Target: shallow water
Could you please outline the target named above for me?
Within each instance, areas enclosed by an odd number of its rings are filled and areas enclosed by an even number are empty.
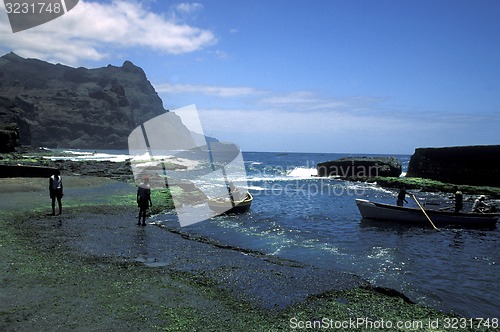
[[[341,270],[361,276],[376,285],[393,288],[403,292],[414,301],[470,317],[498,317],[500,312],[495,291],[500,280],[498,266],[500,259],[499,230],[443,229],[439,232],[425,226],[403,227],[389,223],[363,221],[355,204],[355,198],[362,198],[394,204],[396,192],[376,187],[375,185],[311,177],[316,163],[343,157],[337,154],[298,154],[244,153],[249,187],[255,198],[249,213],[241,215],[221,216],[183,228],[183,232],[210,238],[225,244],[263,252],[334,270]],[[438,202],[441,207],[452,202],[447,196],[429,193],[418,193],[422,203]],[[174,213],[155,217],[169,227],[175,227],[176,223]],[[398,156],[406,169],[410,156]]]

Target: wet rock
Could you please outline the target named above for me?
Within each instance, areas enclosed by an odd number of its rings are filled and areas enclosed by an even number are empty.
[[[401,163],[394,157],[347,157],[335,160],[319,163],[317,165],[318,176],[324,177],[327,176],[333,176],[345,179],[364,179],[378,177],[397,177],[401,175],[402,169]]]

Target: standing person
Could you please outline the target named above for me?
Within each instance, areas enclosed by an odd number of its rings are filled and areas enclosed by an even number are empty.
[[[457,188],[455,188],[455,213],[457,213],[461,211],[463,207],[463,193]]]
[[[139,184],[137,192],[137,202],[139,209],[138,225],[141,225],[141,216],[142,218],[142,226],[145,226],[146,213],[148,208],[152,206],[152,204],[150,192],[149,177],[145,176],[143,182]]]
[[[52,215],[55,215],[55,203],[56,199],[57,199],[59,211],[59,216],[62,212],[62,207],[63,187],[62,178],[60,175],[60,171],[56,170],[49,180],[49,191],[50,197],[52,201]]]
[[[405,187],[403,187],[399,192],[397,198],[397,206],[401,206],[401,208],[404,204],[405,201],[408,205],[408,203],[405,198],[407,197],[405,196],[410,194],[408,192],[407,194]]]

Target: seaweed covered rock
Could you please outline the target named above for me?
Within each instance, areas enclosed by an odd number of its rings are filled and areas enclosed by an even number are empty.
[[[448,183],[481,186],[491,186],[500,187],[500,169],[497,164],[500,160],[500,145],[488,145],[486,146],[466,146],[434,148],[417,148],[411,158],[408,167],[407,177],[417,177],[435,180]]]
[[[348,157],[319,163],[317,165],[318,176],[324,177],[327,176],[333,176],[348,179],[364,179],[376,177],[397,177],[401,175],[402,171],[402,166],[398,159],[394,157]]]

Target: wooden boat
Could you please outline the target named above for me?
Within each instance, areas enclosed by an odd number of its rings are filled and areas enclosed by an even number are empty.
[[[231,200],[227,198],[223,198],[209,199],[208,201],[208,205],[211,210],[218,214],[231,214],[242,213],[248,211],[253,201],[253,197],[248,191],[244,199],[231,201]]]
[[[413,224],[430,225],[422,210],[415,208],[402,207],[381,203],[377,203],[362,199],[356,199],[357,206],[363,218],[366,219],[390,221],[406,224]],[[487,213],[483,214],[479,213],[458,213],[446,211],[432,210],[425,210],[427,214],[435,225],[455,225],[465,227],[495,227],[497,221],[500,217],[500,213]]]

